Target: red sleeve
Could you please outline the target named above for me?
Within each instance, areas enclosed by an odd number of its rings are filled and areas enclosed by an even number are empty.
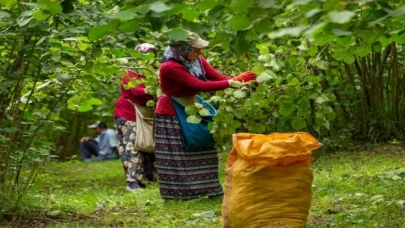
[[[229,80],[233,78],[223,75],[220,73],[215,69],[202,57],[200,57],[200,59],[202,63],[203,67],[205,71],[205,75],[208,80],[214,81]]]
[[[215,81],[203,81],[199,79],[193,75],[188,71],[186,67],[178,63],[172,61],[168,61],[161,65],[160,74],[160,78],[170,78],[174,82],[191,88],[196,91],[209,92],[221,90],[225,89],[229,87],[229,83],[227,80]]]

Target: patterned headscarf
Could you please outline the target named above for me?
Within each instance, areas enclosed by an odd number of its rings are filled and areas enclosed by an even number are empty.
[[[138,45],[135,48],[135,50],[140,51],[138,52],[146,53],[150,50],[154,50],[155,53],[157,49],[156,46],[153,45],[149,43],[143,43]]]
[[[205,81],[206,80],[205,76],[205,72],[202,66],[201,60],[199,58],[196,60],[188,60],[186,57],[189,53],[193,51],[194,48],[189,45],[185,44],[184,45],[180,45],[175,47],[171,46],[167,47],[164,53],[162,58],[162,62],[164,62],[169,60],[173,60],[182,64],[187,67],[190,73],[200,79]]]

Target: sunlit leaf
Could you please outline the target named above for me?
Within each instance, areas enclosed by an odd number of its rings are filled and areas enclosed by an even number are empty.
[[[149,8],[151,10],[155,12],[160,13],[170,10],[173,6],[171,6],[159,1],[152,3]]]
[[[199,110],[198,114],[199,112],[199,115],[204,116],[210,116],[211,115],[210,111],[206,108],[202,108],[204,109]]]
[[[211,102],[215,102],[213,103],[219,102],[222,98],[219,96],[212,96],[209,100]]]
[[[58,216],[62,213],[61,210],[53,210],[49,212],[48,211],[48,215],[53,216]]]
[[[328,13],[329,20],[334,23],[343,24],[348,22],[356,15],[354,12],[346,10],[342,11],[332,11]]]
[[[79,50],[83,51],[87,50],[87,49],[89,46],[89,44],[83,43],[79,43],[78,46]]]
[[[339,29],[333,29],[332,32],[334,34],[337,36],[348,36],[352,35],[352,32]]]
[[[257,43],[256,48],[259,49],[261,55],[268,55],[270,53],[269,48],[267,44],[258,44]]]
[[[245,98],[247,95],[246,91],[240,90],[236,90],[233,94],[235,98],[242,99],[240,98]]]
[[[283,28],[270,33],[268,35],[270,39],[273,39],[285,36],[289,36],[296,37],[300,36],[302,32],[305,28],[304,26],[298,26],[294,27],[288,28]]]
[[[322,22],[315,24],[307,29],[303,34],[310,38],[313,38],[318,36],[328,24],[329,23],[322,21],[324,22]]]
[[[266,71],[264,71],[259,75],[258,75],[257,79],[256,77],[257,82],[261,83],[266,82],[274,78],[275,77]]]
[[[4,11],[1,11],[0,9],[0,18],[7,18],[11,16],[8,12]]]
[[[260,75],[264,70],[265,72],[265,66],[262,64],[259,64],[255,65],[252,69],[252,70],[256,75]]]
[[[204,105],[200,103],[196,102],[195,104],[194,102],[194,106],[198,108],[199,109],[205,108],[204,107]]]
[[[274,6],[275,2],[275,0],[259,0],[259,7],[264,8],[270,8]]]
[[[147,101],[147,102],[146,106],[149,107],[154,107],[155,105],[155,101],[151,100]]]
[[[328,101],[328,99],[326,95],[322,95],[322,96],[317,97],[315,100],[316,103],[321,104]]]
[[[94,98],[90,98],[87,102],[88,104],[93,105],[101,105],[104,103],[102,101],[98,99],[93,97]]]
[[[47,37],[40,37],[42,38],[38,40],[36,44],[37,46],[41,44],[45,41]]]
[[[313,9],[309,11],[304,15],[308,18],[309,18],[323,11],[320,9]]]
[[[384,199],[384,195],[375,195],[369,198],[370,201],[375,201],[373,202],[379,201]]]
[[[308,50],[308,55],[311,56],[315,56],[318,52],[318,47],[314,45],[311,45],[309,49]]]
[[[80,112],[85,112],[89,111],[93,109],[92,105],[91,105],[87,103],[84,104],[79,106],[77,110]]]
[[[186,120],[188,123],[199,124],[202,120],[200,116],[198,115],[190,115],[192,116],[188,116]]]
[[[396,9],[391,11],[390,13],[389,11],[389,15],[394,16],[392,17],[397,17],[402,15],[405,14],[405,5],[402,5],[402,6]]]
[[[294,0],[294,2],[293,0],[294,4],[299,5],[305,5],[313,1],[311,0]]]

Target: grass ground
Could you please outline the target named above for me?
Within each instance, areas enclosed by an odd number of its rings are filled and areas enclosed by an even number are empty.
[[[189,201],[172,201],[166,202],[160,199],[158,185],[153,185],[141,193],[126,193],[124,178],[120,162],[116,161],[93,163],[82,163],[74,161],[49,163],[45,173],[40,175],[36,184],[33,188],[31,197],[41,210],[26,217],[6,222],[0,222],[0,227],[156,227],[163,228],[185,227],[199,228],[221,227],[220,221],[222,200],[205,198]],[[344,152],[329,154],[323,154],[319,151],[314,154],[314,169],[315,177],[313,185],[313,200],[308,223],[308,227],[405,227],[405,154],[405,150],[394,146],[381,146],[370,151],[350,152]],[[223,167],[226,161],[227,153],[220,153],[220,160],[221,165],[220,176],[223,183],[224,177]]]

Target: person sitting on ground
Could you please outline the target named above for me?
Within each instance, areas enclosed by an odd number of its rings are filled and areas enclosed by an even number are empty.
[[[119,157],[117,139],[115,131],[111,129],[108,129],[106,124],[102,121],[98,121],[93,124],[88,126],[89,128],[93,129],[94,133],[99,136],[94,139],[90,137],[85,137],[81,138],[80,143],[81,143],[80,147],[81,157],[84,162],[92,161],[107,160],[111,159],[115,159]],[[92,159],[92,154],[94,156]]]

